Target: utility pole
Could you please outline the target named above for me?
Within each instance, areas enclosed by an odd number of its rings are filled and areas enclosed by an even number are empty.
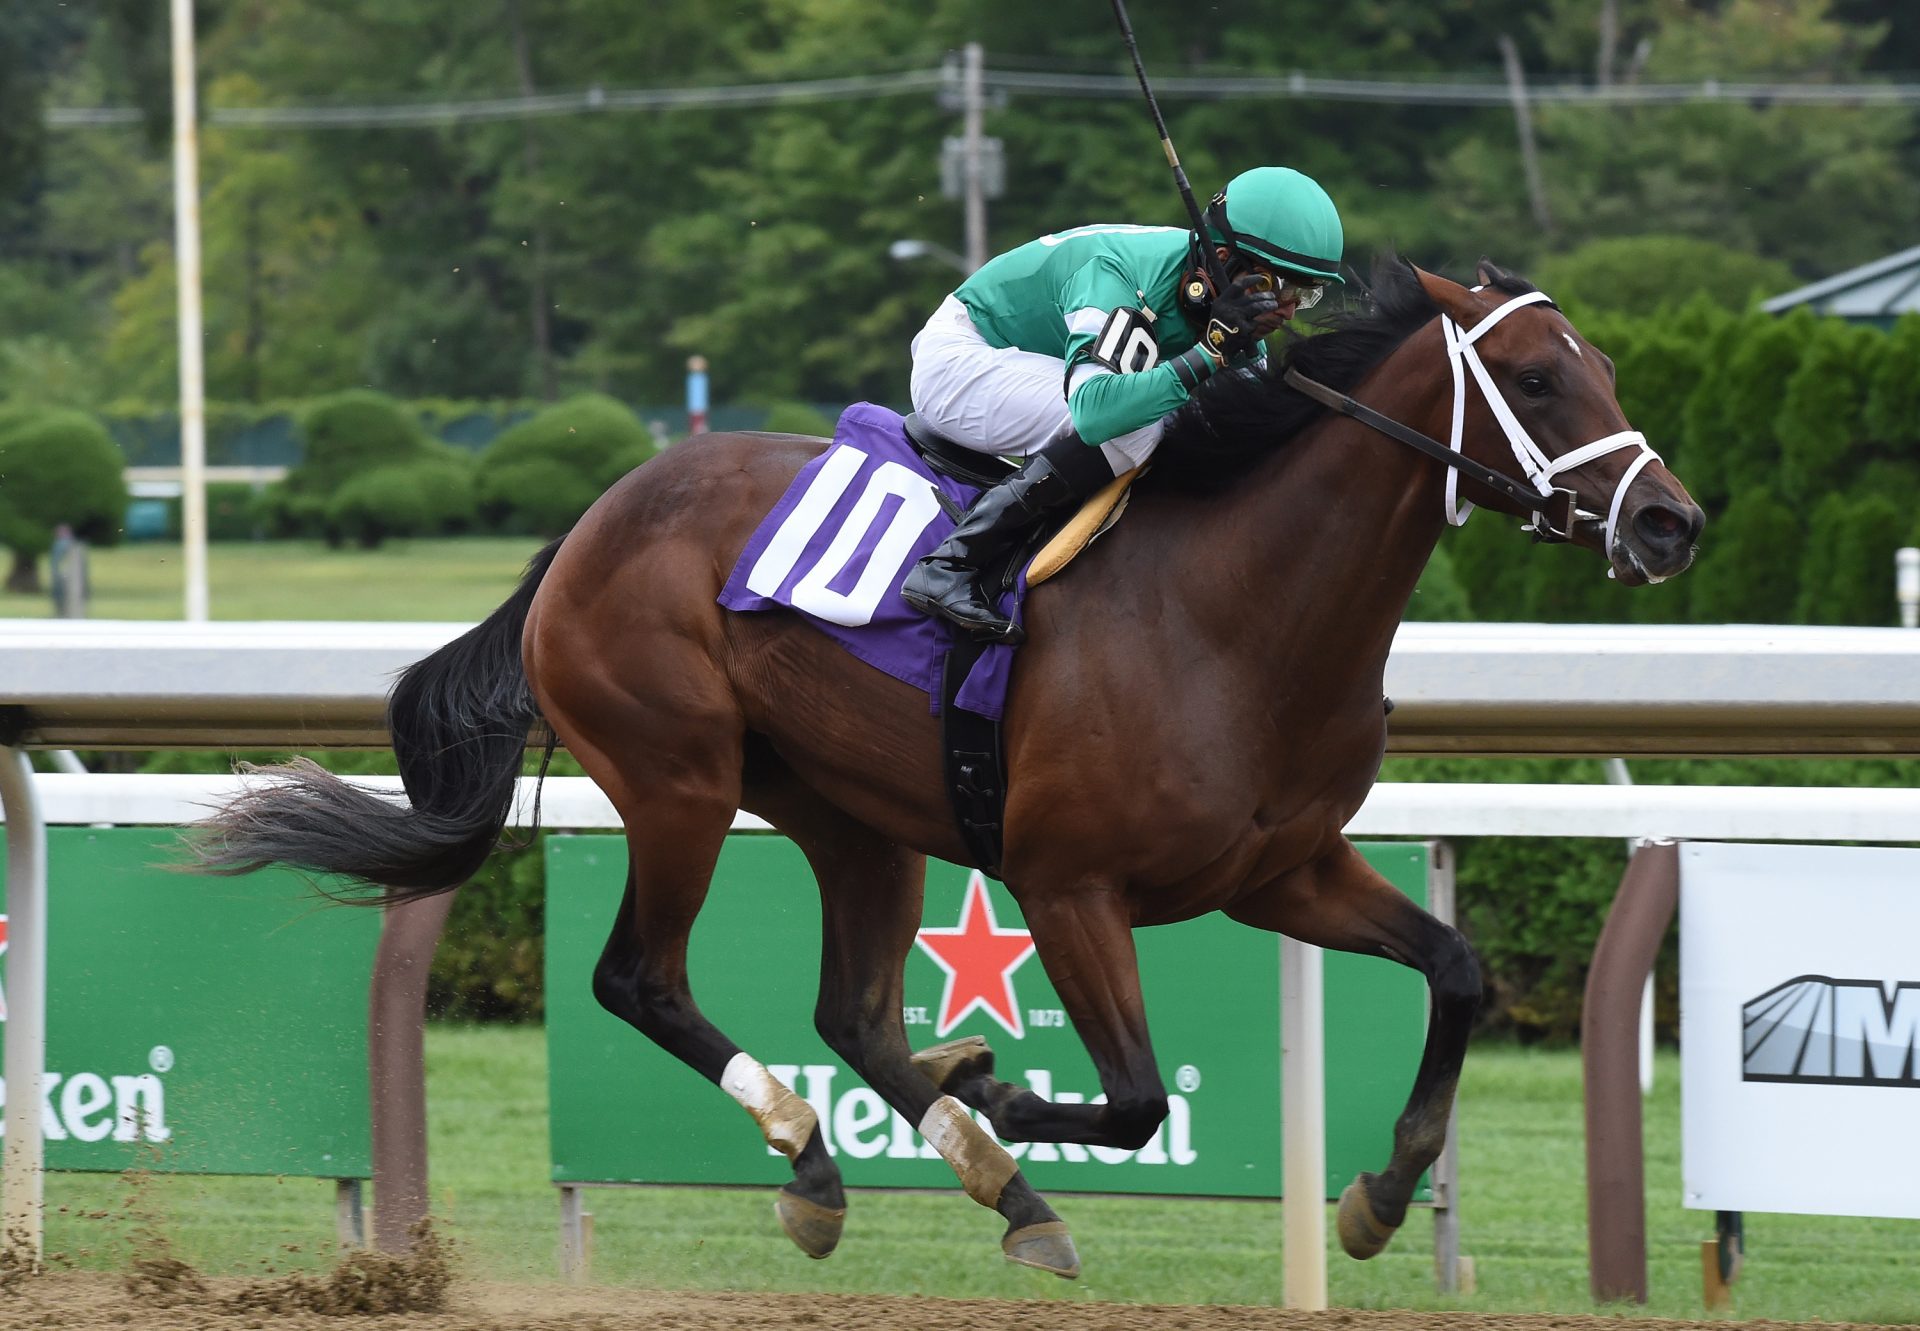
[[[206,537],[205,423],[202,314],[202,275],[197,145],[193,0],[172,0],[173,162],[174,166],[179,363],[182,518],[185,576],[185,619],[204,622],[209,616]]]
[[[1599,36],[1596,60],[1596,86],[1602,90],[1613,86],[1619,34],[1619,0],[1602,0],[1599,22]]]
[[[983,135],[987,98],[984,86],[984,52],[980,43],[967,43],[956,62],[950,54],[938,103],[944,108],[962,113],[962,134],[944,138],[941,157],[942,195],[962,200],[964,237],[962,258],[969,273],[988,261],[987,201],[1004,193],[1004,161],[1002,140]]]
[[[1503,34],[1498,39],[1508,80],[1510,98],[1515,116],[1523,167],[1534,221],[1543,234],[1551,236],[1554,230],[1538,158],[1527,88],[1517,46],[1510,36]]]
[[[984,114],[983,49],[979,42],[968,42],[964,50],[963,96],[964,100],[963,131],[965,159],[965,236],[964,255],[970,271],[976,270],[986,262],[986,200],[982,153],[982,135]]]

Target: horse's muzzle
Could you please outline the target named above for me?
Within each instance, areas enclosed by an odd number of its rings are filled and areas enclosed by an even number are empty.
[[[1695,504],[1662,497],[1641,504],[1616,532],[1614,547],[1608,554],[1618,581],[1631,586],[1660,581],[1684,571],[1691,564],[1705,520],[1703,511]]]

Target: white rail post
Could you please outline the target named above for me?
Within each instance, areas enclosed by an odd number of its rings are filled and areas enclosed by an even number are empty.
[[[23,1255],[36,1270],[42,1260],[44,1155],[40,1112],[45,1061],[46,974],[46,840],[28,755],[20,749],[0,748],[0,806],[6,817],[7,847],[6,897],[8,918],[7,1019],[3,1070],[6,1089],[4,1152],[0,1152],[0,1213],[5,1227],[0,1244],[17,1262]]]
[[[1282,935],[1281,944],[1282,1023],[1281,1038],[1283,1142],[1284,1306],[1290,1309],[1319,1310],[1327,1309],[1325,1093],[1323,962],[1321,949]]]

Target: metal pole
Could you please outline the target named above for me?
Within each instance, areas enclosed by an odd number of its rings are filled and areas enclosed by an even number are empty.
[[[428,1154],[424,1068],[424,1005],[430,965],[455,896],[451,891],[386,909],[370,987],[368,1044],[374,1184],[373,1231],[375,1250],[392,1253],[404,1252],[411,1247],[413,1227],[429,1212]]]
[[[1281,939],[1282,1017],[1281,1035],[1283,1143],[1284,1307],[1313,1311],[1327,1309],[1325,1095],[1323,969],[1321,949],[1283,935]]]
[[[1443,1148],[1430,1173],[1434,1204],[1434,1263],[1437,1288],[1444,1293],[1462,1292],[1458,1175],[1458,1107],[1449,1115]],[[1439,840],[1429,845],[1428,910],[1435,918],[1448,925],[1455,924],[1455,865],[1450,843]]]
[[[4,1223],[3,1247],[16,1263],[24,1257],[29,1269],[39,1269],[43,1251],[43,1199],[44,1157],[41,1115],[46,1023],[46,831],[35,791],[30,761],[24,750],[0,748],[0,809],[5,813],[7,837],[7,1019],[3,1070],[6,1088],[4,1153],[0,1155],[0,1222]]]
[[[1644,980],[1676,911],[1678,896],[1678,848],[1672,841],[1648,841],[1631,858],[1594,952],[1585,992],[1582,1029],[1588,1194],[1590,1289],[1596,1303],[1626,1299],[1645,1304],[1648,1295],[1642,1103],[1636,1074],[1638,1009]]]
[[[182,486],[182,531],[186,582],[185,619],[204,622],[209,616],[206,537],[205,434],[201,263],[193,13],[191,0],[172,0],[173,149],[174,164]]]
[[[983,48],[979,42],[969,42],[964,49],[963,101],[965,261],[970,274],[987,262],[986,209],[982,135],[984,109]]]

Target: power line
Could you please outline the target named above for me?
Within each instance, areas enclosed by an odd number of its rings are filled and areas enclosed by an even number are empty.
[[[597,86],[575,92],[431,102],[348,105],[305,104],[210,108],[206,119],[214,126],[256,128],[407,128],[641,110],[663,111],[757,106],[810,101],[852,101],[935,91],[954,79],[946,67],[892,73],[776,83],[670,88],[607,89]],[[1668,105],[1705,102],[1850,107],[1903,107],[1920,105],[1920,82],[1829,83],[1731,82],[1709,79],[1694,83],[1624,84],[1545,83],[1528,86],[1532,103],[1591,106]],[[1158,90],[1166,99],[1356,101],[1419,106],[1505,106],[1511,97],[1505,80],[1335,78],[1296,72],[1284,75],[1175,77],[1162,80]],[[1127,76],[984,70],[982,80],[988,92],[1081,99],[1131,98],[1138,90]],[[137,124],[141,112],[127,107],[49,108],[45,122],[55,130]]]

